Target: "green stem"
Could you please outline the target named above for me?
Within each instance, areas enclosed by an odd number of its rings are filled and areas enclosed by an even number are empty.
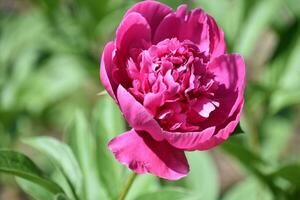
[[[130,174],[126,183],[123,189],[119,195],[118,200],[125,200],[126,195],[128,194],[129,190],[132,185],[134,181],[137,176],[137,174],[133,172],[133,173]]]

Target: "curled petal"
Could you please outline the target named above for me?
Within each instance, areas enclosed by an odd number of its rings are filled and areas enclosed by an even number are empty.
[[[213,135],[210,139],[203,143],[199,143],[194,149],[195,150],[207,150],[212,148],[222,143],[229,138],[229,137],[233,132],[238,124],[240,120],[240,116],[241,112],[244,102],[242,101],[237,110],[235,114],[229,119],[228,118],[227,122],[223,124],[225,124],[225,127],[219,129],[216,134]]]
[[[155,44],[168,38],[177,38],[180,32],[180,29],[182,22],[181,18],[179,17],[174,13],[171,13],[165,17],[158,26],[154,34],[153,43]]]
[[[172,12],[172,9],[169,7],[159,2],[155,1],[143,1],[138,3],[130,9],[127,12],[125,16],[129,15],[130,13],[135,12],[140,13],[147,21],[150,26],[152,32],[152,36],[155,31],[157,27],[163,18],[167,15]]]
[[[198,146],[198,145],[206,142],[211,138],[215,131],[215,127],[210,127],[202,131],[196,132],[183,132],[185,133],[179,132],[172,132],[164,131],[165,139],[174,147],[183,150],[187,150],[191,151],[196,149]]]
[[[176,149],[171,146],[165,141],[158,142],[158,141],[153,140],[146,132],[138,133],[133,129],[120,135],[110,141],[108,145],[109,149],[112,151],[118,161],[123,164],[127,166],[131,169],[137,173],[152,173],[157,176],[163,178],[171,180],[177,180],[187,175],[189,168],[186,158],[183,151]]]
[[[219,112],[219,116],[226,115],[230,117],[236,110],[243,99],[244,88],[245,86],[245,63],[243,59],[240,55],[236,54],[232,54],[228,55],[224,54],[225,55],[220,56],[212,61],[208,66],[208,70],[212,72],[215,76],[215,80],[221,85],[215,95],[217,99],[220,99],[220,107],[225,109],[217,109],[222,112],[223,114]]]
[[[129,50],[133,48],[142,48],[142,49],[146,47],[150,44],[151,40],[151,32],[150,27],[148,23],[144,17],[140,14],[135,12],[131,12],[125,17],[118,28],[116,32],[116,48],[120,50],[121,52],[125,54],[130,54]]]
[[[157,111],[158,108],[163,105],[164,101],[163,94],[161,93],[147,93],[145,96],[143,105],[145,106],[150,113],[154,116],[156,115]]]
[[[126,91],[122,85],[119,85],[117,91],[117,98],[122,112],[127,121],[135,130],[140,131],[144,131],[150,134],[155,140],[160,141],[164,139],[163,136],[162,130],[160,126],[150,113],[146,110],[146,108],[137,101],[136,100],[128,91]]]
[[[226,53],[226,45],[224,37],[224,33],[222,29],[219,27],[218,26],[214,19],[210,16],[208,16],[208,22],[207,22],[209,26],[209,33],[210,45],[209,50],[211,55],[211,59],[215,58]]]
[[[112,54],[115,47],[113,42],[109,42],[104,48],[101,60],[100,74],[100,78],[103,85],[108,92],[111,97],[116,101],[115,91],[116,91],[117,86],[114,82],[112,78],[112,73],[114,66],[112,60]]]
[[[204,49],[204,50],[208,48],[209,42],[208,26],[207,21],[208,15],[201,9],[195,9],[188,14],[181,27],[179,38],[181,41],[185,40],[189,40],[197,44],[201,47],[200,50]]]

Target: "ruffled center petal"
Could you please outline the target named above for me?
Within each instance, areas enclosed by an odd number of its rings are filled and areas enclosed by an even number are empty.
[[[129,77],[132,81],[132,86],[128,89],[131,93],[147,110],[166,131],[198,131],[202,129],[198,124],[210,116],[210,113],[219,108],[219,103],[214,97],[214,93],[218,88],[218,83],[215,79],[215,76],[207,70],[207,65],[209,61],[209,56],[199,50],[198,46],[192,42],[188,40],[181,42],[175,38],[164,40],[146,50],[142,50],[137,57],[128,59],[127,64],[127,72]]]

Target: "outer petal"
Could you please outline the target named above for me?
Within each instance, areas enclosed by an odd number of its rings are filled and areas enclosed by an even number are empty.
[[[211,55],[211,59],[218,57],[226,52],[226,45],[223,32],[221,28],[217,24],[214,19],[202,10],[198,9],[193,10],[187,14],[187,9],[186,5],[182,5],[178,7],[177,11],[169,14],[164,18],[158,26],[155,32],[153,42],[155,44],[165,39],[170,38],[176,37],[181,41],[190,40],[199,45],[200,50],[206,52]]]
[[[224,33],[222,29],[218,26],[214,19],[210,16],[208,16],[208,22],[207,22],[209,26],[209,33],[210,45],[210,49],[211,59],[215,58],[226,53],[226,45],[224,37]]]
[[[156,44],[163,40],[168,38],[170,39],[175,37],[177,38],[180,32],[180,29],[182,22],[181,18],[175,15],[177,14],[174,13],[170,13],[170,14],[166,16],[158,26],[154,34],[153,43]]]
[[[172,9],[169,7],[159,2],[155,1],[143,1],[134,5],[132,8],[128,10],[125,16],[129,15],[130,13],[135,12],[139,13],[146,19],[150,26],[150,28],[151,26],[152,36],[155,31],[157,27],[163,18],[167,15],[172,12]]]
[[[200,150],[207,150],[212,148],[222,143],[229,138],[229,137],[233,132],[240,120],[240,116],[243,105],[243,102],[241,102],[238,108],[232,117],[231,117],[222,125],[218,127],[212,127],[208,128],[203,131],[199,132],[187,132],[183,133],[175,132],[164,132],[166,136],[166,140],[173,146],[176,148],[189,151]]]
[[[154,139],[158,141],[162,141],[164,139],[163,136],[162,130],[158,123],[157,122],[150,113],[146,110],[144,106],[139,103],[128,91],[126,91],[122,85],[119,85],[117,91],[117,98],[119,102],[119,105],[124,116],[127,121],[135,130],[140,131],[144,131],[150,134]]]
[[[234,115],[229,119],[227,121],[225,124],[225,126],[219,129],[216,134],[215,134],[207,141],[203,143],[199,143],[197,147],[193,150],[207,150],[212,148],[222,143],[229,138],[230,134],[231,135],[238,124],[240,120],[240,116],[243,105],[244,102],[241,102],[238,109]]]
[[[161,22],[158,26],[154,34],[153,41],[154,44],[164,40],[164,39],[179,38],[180,33],[184,20],[187,11],[187,7],[186,5],[182,5],[178,7],[176,12],[169,13],[168,15],[164,17]]]
[[[185,15],[183,20],[184,22],[181,27],[179,38],[181,41],[185,40],[189,40],[199,45],[200,46],[200,50],[205,50],[209,48],[209,30],[208,32],[209,27],[207,23],[208,16],[203,10],[199,9],[193,9],[186,17]]]
[[[210,63],[207,68],[209,71],[215,75],[215,80],[220,83],[219,89],[215,93],[215,100],[220,103],[219,108],[212,112],[209,118],[204,123],[199,125],[203,127],[215,126],[219,125],[223,123],[236,112],[237,109],[245,97],[243,97],[245,82],[245,76],[246,70],[244,61],[240,55],[236,54],[226,55],[226,54],[217,58]]]
[[[164,131],[165,138],[170,144],[176,148],[184,150],[195,150],[196,147],[200,144],[208,141],[213,135],[215,131],[215,127],[210,127],[200,132],[183,132],[185,133],[177,132],[172,132]]]
[[[137,173],[146,173],[148,172],[165,179],[173,180],[177,180],[187,175],[189,168],[186,158],[183,151],[174,148],[164,141],[160,142],[155,141],[148,134],[144,133],[137,133],[134,129],[128,131],[113,139],[109,143],[109,148],[113,153],[118,161],[127,166],[131,169]]]
[[[129,54],[129,50],[133,48],[142,48],[142,49],[150,45],[151,41],[151,32],[150,27],[148,23],[144,17],[140,14],[135,12],[131,12],[125,17],[124,18],[121,23],[116,32],[116,48],[120,50],[121,50],[122,53]]]
[[[100,78],[103,85],[113,99],[116,101],[114,90],[115,92],[117,87],[112,78],[113,65],[112,58],[112,54],[115,47],[113,42],[108,42],[105,47],[102,54],[100,72]]]

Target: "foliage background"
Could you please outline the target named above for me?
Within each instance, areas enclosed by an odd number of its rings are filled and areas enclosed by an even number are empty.
[[[107,141],[127,128],[118,110],[108,95],[96,95],[103,90],[99,80],[99,59],[104,43],[113,38],[114,31],[126,9],[138,1],[130,0],[0,0],[0,148],[18,151],[30,157],[50,180],[59,185],[66,195],[55,195],[44,188],[20,178],[16,179],[3,173],[0,174],[0,199],[6,200],[35,199],[78,199],[82,200],[105,199],[114,199],[119,192],[129,171],[116,162],[106,148]],[[248,75],[246,94],[246,104],[242,115],[241,127],[245,133],[232,136],[230,140],[220,147],[207,152],[193,152],[188,154],[191,165],[191,174],[179,182],[167,182],[149,175],[139,176],[127,196],[127,200],[162,199],[233,200],[237,199],[250,200],[288,199],[293,200],[300,199],[300,113],[300,0],[161,0],[175,9],[180,3],[187,3],[191,8],[201,7],[216,19],[219,25],[224,29],[229,52],[239,52],[246,58]],[[20,156],[20,166],[10,166],[13,172],[39,174],[28,160]],[[0,159],[0,171],[9,165],[9,155],[1,150]]]

